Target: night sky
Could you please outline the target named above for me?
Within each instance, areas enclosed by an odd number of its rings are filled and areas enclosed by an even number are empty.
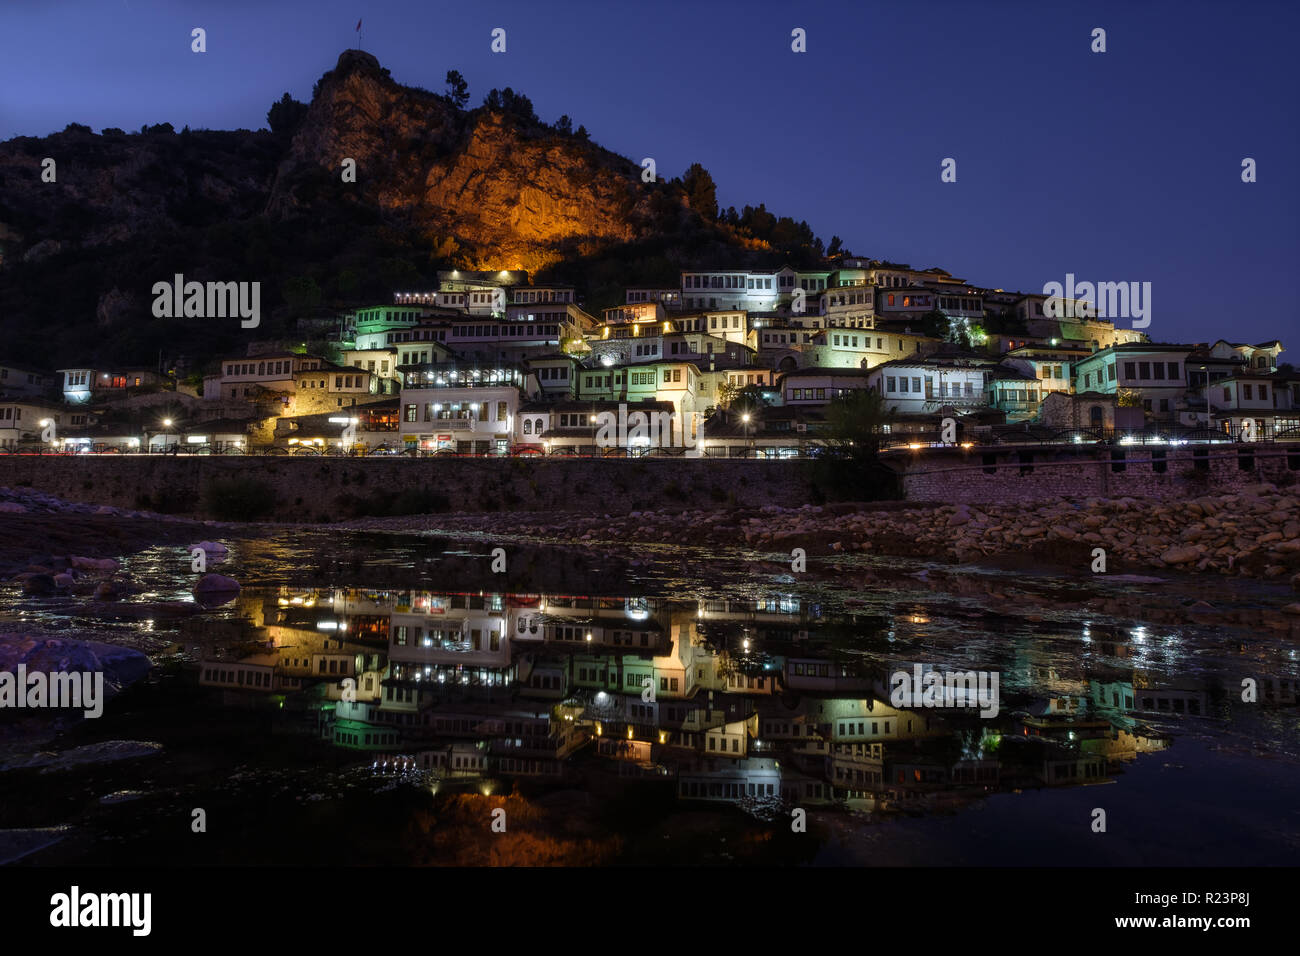
[[[722,206],[765,203],[770,211],[806,220],[825,240],[837,233],[852,252],[925,267],[937,265],[978,284],[1033,292],[1073,271],[1078,281],[1149,281],[1154,285],[1151,336],[1155,341],[1286,340],[1296,321],[1288,288],[1300,253],[1296,68],[1300,4],[952,2],[522,2],[460,3],[342,0],[171,2],[143,0],[8,0],[1,9],[0,138],[56,132],[71,122],[138,130],[144,123],[219,129],[265,127],[267,108],[285,91],[306,102],[315,82],[358,37],[399,82],[442,92],[448,68],[464,73],[475,106],[492,86],[525,92],[546,122],[566,112],[601,144],[636,161],[653,156],[663,177],[699,161],[713,174]],[[190,29],[207,29],[207,53],[191,53]],[[493,27],[507,29],[507,53],[488,50]],[[957,159],[957,183],[940,183],[940,162]],[[1241,182],[1242,158],[1258,161],[1258,183]],[[807,30],[808,53],[790,52],[794,27]],[[1092,28],[1106,29],[1107,53],[1090,52]]]

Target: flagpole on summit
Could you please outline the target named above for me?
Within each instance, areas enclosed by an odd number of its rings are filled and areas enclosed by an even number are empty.
[[[355,29],[358,39],[358,45],[357,49],[362,51],[361,40],[361,29],[362,21],[363,20],[359,19]]]

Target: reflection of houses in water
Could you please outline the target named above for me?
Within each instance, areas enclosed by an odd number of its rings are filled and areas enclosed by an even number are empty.
[[[1090,686],[1089,700],[1098,714],[1125,716],[1131,714],[1209,716],[1209,696],[1205,690],[1193,687],[1177,688],[1160,688],[1147,686],[1143,675],[1139,675],[1132,681],[1093,681]]]
[[[1279,706],[1295,706],[1298,701],[1297,693],[1300,689],[1300,680],[1289,678],[1258,677],[1257,682],[1258,701],[1265,704]]]
[[[980,798],[1000,786],[1001,765],[998,760],[945,756],[928,752],[925,747],[911,747],[884,761],[882,784],[874,788],[879,793],[878,806],[883,810],[901,810],[949,808]]]
[[[273,597],[255,597],[242,593],[235,603],[241,619],[225,640],[209,641],[202,651],[199,672],[199,685],[267,694],[294,693],[323,683],[331,694],[337,690],[337,682],[352,676],[374,693],[384,656],[372,640],[357,639],[348,635],[330,605],[330,599],[315,592],[282,589]],[[208,625],[209,631],[221,631]]]
[[[732,760],[705,757],[684,762],[678,770],[677,783],[678,796],[685,799],[736,802],[745,797],[778,797],[782,795],[783,778],[778,760],[768,757],[757,757]]]
[[[1042,783],[1049,786],[1090,784],[1113,782],[1107,775],[1108,763],[1106,757],[1080,753],[1055,755],[1044,760],[1039,778]]]
[[[219,688],[226,690],[251,691],[269,694],[281,690],[275,667],[276,657],[270,653],[253,653],[234,660],[224,660],[219,657],[205,658],[200,665],[199,684]]]
[[[1167,749],[1171,744],[1171,739],[1167,736],[1141,731],[1132,732],[1116,728],[1110,735],[1087,738],[1080,741],[1080,749],[1085,753],[1103,756],[1112,761],[1130,761],[1135,759],[1139,753],[1158,752]]]
[[[671,777],[679,799],[908,810],[960,805],[1003,787],[1101,783],[1110,765],[1168,743],[1136,726],[1148,693],[1153,713],[1195,713],[1189,702],[1198,692],[1156,691],[1121,681],[1104,684],[1073,673],[1073,667],[1027,643],[1014,648],[1015,685],[1037,696],[1025,709],[986,720],[969,708],[903,710],[890,706],[884,661],[861,655],[866,638],[881,635],[881,619],[859,614],[827,618],[816,605],[787,594],[674,603],[650,598],[413,590],[340,589],[328,592],[286,590],[265,599],[241,595],[240,612],[254,628],[231,629],[227,649],[203,665],[202,683],[268,695],[294,692],[319,714],[319,735],[337,746],[406,761],[441,780],[477,780],[491,788],[495,777],[560,778],[568,769],[602,767],[632,780]],[[593,762],[572,759],[587,747]]]

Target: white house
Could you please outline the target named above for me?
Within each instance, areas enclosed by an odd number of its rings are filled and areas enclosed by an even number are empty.
[[[903,415],[935,413],[947,405],[959,409],[974,409],[987,406],[989,402],[988,388],[992,373],[993,360],[974,358],[946,362],[935,359],[901,359],[884,363],[871,369],[868,376],[868,384],[883,396],[887,406]]]
[[[466,454],[506,454],[515,431],[515,418],[524,381],[524,372],[518,366],[449,362],[403,367],[403,384],[400,395],[399,433],[403,442],[428,450],[446,450]]]

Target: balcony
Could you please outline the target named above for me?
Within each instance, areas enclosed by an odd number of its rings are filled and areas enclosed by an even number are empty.
[[[473,431],[475,426],[476,419],[470,418],[439,418],[437,419],[427,420],[423,423],[428,425],[432,428],[440,429],[444,429],[448,431]]]

